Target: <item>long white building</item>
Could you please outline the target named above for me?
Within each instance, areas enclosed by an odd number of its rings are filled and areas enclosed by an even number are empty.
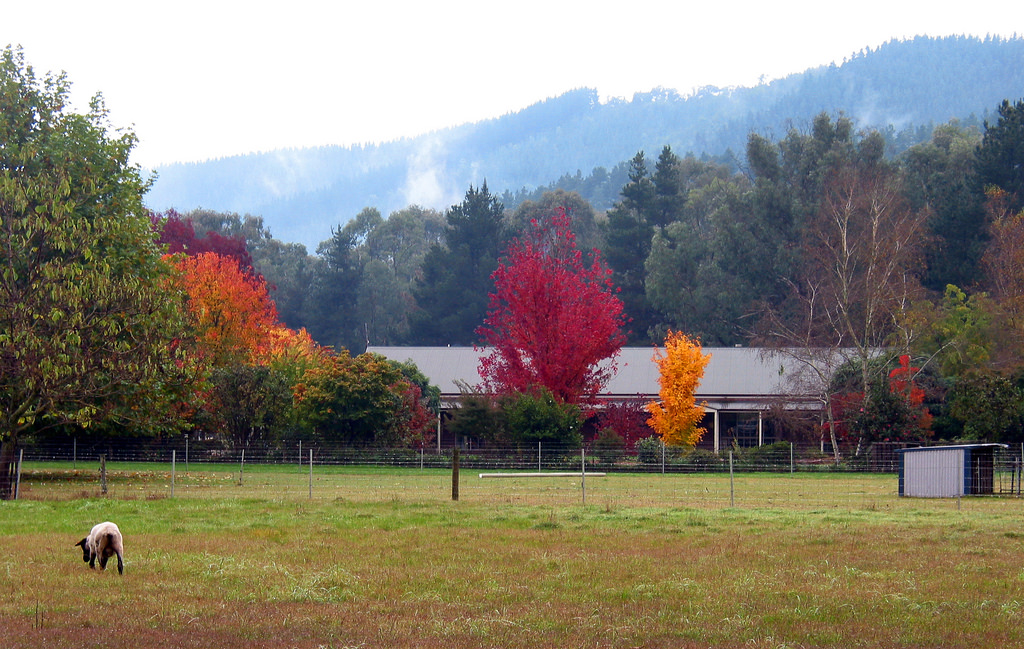
[[[776,441],[774,431],[765,423],[769,412],[775,409],[790,410],[817,410],[821,408],[823,387],[835,366],[799,355],[744,347],[703,348],[711,356],[696,394],[697,403],[703,402],[707,414],[703,424],[708,432],[700,446],[717,450],[734,443],[740,446],[756,446]],[[476,386],[480,384],[479,360],[488,350],[469,347],[371,347],[365,350],[399,362],[411,361],[441,390],[443,409],[456,408],[461,392],[460,385]],[[658,371],[653,348],[622,348],[615,361],[616,371],[600,399],[606,401],[628,400],[636,398],[657,399],[659,391]]]

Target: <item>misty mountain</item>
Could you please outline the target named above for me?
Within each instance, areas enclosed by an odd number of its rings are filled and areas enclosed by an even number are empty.
[[[442,210],[459,201],[469,186],[487,182],[491,193],[509,195],[551,185],[561,177],[603,176],[643,149],[652,160],[666,143],[680,154],[741,156],[750,131],[781,139],[791,127],[805,131],[814,115],[823,112],[849,115],[860,128],[879,128],[898,142],[900,133],[920,134],[906,145],[927,137],[932,126],[954,119],[979,122],[992,114],[1000,101],[1024,97],[1024,38],[920,37],[854,53],[840,65],[823,66],[749,88],[702,88],[688,96],[660,88],[622,100],[600,102],[597,91],[583,87],[504,116],[377,145],[291,149],[161,167],[147,203],[153,210],[201,208],[261,216],[276,239],[304,244],[311,250],[366,206],[376,207],[384,214],[414,204]],[[616,198],[606,188],[602,195],[583,196],[603,210]]]

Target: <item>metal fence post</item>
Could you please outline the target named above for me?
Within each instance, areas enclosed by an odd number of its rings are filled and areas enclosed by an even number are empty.
[[[586,471],[585,448],[581,448],[581,478],[582,500],[582,504],[585,505],[586,503]]]
[[[733,462],[733,453],[730,449],[729,456],[729,462],[730,484],[730,507],[734,507],[734,485]]]

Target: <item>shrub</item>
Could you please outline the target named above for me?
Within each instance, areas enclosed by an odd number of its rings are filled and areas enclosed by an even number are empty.
[[[612,428],[603,428],[593,442],[592,446],[594,455],[604,463],[613,463],[621,459],[627,441]]]
[[[513,443],[534,445],[539,442],[577,448],[582,444],[582,415],[579,407],[575,404],[559,402],[547,388],[540,387],[531,392],[518,393],[503,397],[501,405],[505,415],[509,434]]]
[[[660,437],[656,435],[652,435],[639,440],[635,444],[635,448],[637,452],[637,458],[640,463],[648,465],[660,463],[662,456],[662,442]]]
[[[694,448],[683,454],[680,459],[680,464],[689,469],[695,471],[707,471],[724,469],[727,465],[721,456],[713,451]]]
[[[741,449],[737,459],[739,464],[742,468],[760,470],[788,470],[790,465],[791,447],[788,442],[776,442],[771,444]]]

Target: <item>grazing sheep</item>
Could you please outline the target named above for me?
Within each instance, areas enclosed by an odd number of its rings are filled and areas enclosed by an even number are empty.
[[[101,570],[105,570],[107,559],[116,554],[119,574],[123,574],[123,540],[118,526],[111,522],[104,522],[94,526],[87,537],[74,545],[81,546],[83,551],[83,561],[88,562],[91,569],[95,567],[95,562],[98,557]]]

